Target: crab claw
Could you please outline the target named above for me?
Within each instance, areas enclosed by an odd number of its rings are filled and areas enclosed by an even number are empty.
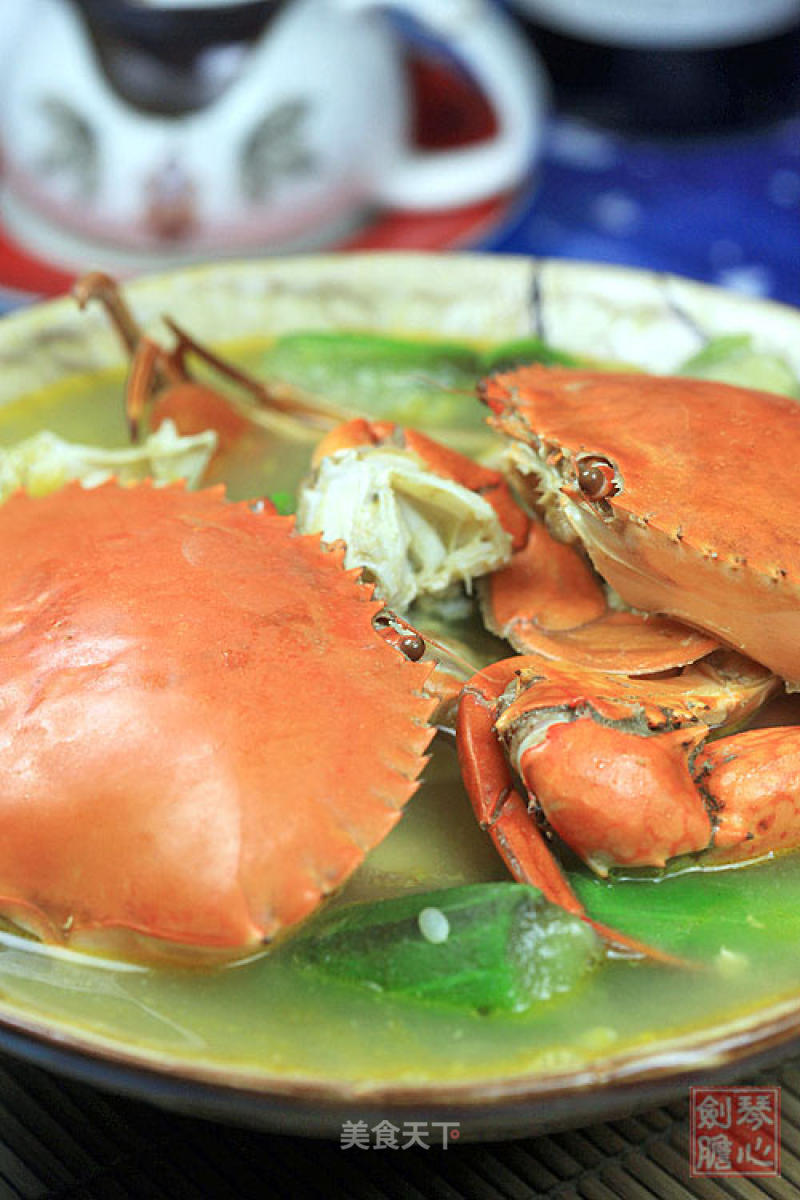
[[[695,765],[696,776],[718,815],[713,848],[707,856],[711,862],[754,858],[796,848],[800,842],[800,728],[773,727],[751,730],[720,739],[705,748]]]
[[[606,876],[610,867],[633,866],[665,866],[670,858],[702,851],[710,845],[713,827],[711,817],[701,799],[688,765],[692,754],[709,734],[706,726],[672,730],[651,738],[648,745],[640,734],[603,724],[588,715],[573,721],[550,724],[543,739],[521,753],[519,767],[529,793],[535,797],[550,826],[598,875]]]
[[[705,725],[668,731],[647,737],[585,719],[550,726],[543,741],[521,753],[519,767],[530,794],[534,794],[551,827],[598,875],[606,875],[611,867],[665,866],[670,859],[685,855],[701,855],[707,864],[762,858],[800,846],[800,729],[778,727],[748,731],[716,740],[698,755],[710,730]]]
[[[736,654],[720,654],[663,679],[642,679],[577,669],[571,664],[528,655],[492,665],[468,681],[460,708],[457,733],[462,773],[476,814],[516,879],[539,887],[555,904],[590,919],[549,847],[554,832],[599,875],[613,867],[662,866],[675,856],[704,853],[712,847],[743,857],[800,844],[800,787],[790,781],[800,779],[800,732],[783,742],[786,731],[733,735],[701,750],[710,731],[740,720],[759,706],[777,687],[775,676]],[[658,957],[661,952],[635,943],[617,931],[602,931],[623,948]],[[525,796],[515,787],[515,775],[523,782]],[[774,819],[776,797],[782,802]]]

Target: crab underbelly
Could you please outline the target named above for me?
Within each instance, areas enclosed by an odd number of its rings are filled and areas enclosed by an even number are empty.
[[[767,576],[745,565],[723,562],[649,526],[641,526],[620,518],[607,522],[583,510],[569,512],[569,520],[583,542],[596,569],[630,607],[662,613],[709,632],[786,679],[789,690],[800,690],[800,588],[787,579]]]

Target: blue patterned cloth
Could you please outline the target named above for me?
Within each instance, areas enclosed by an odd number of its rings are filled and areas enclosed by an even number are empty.
[[[555,119],[549,129],[535,191],[515,217],[484,243],[485,249],[599,261],[663,270],[800,306],[800,120],[800,115],[755,133],[683,141],[621,137],[566,118]]]

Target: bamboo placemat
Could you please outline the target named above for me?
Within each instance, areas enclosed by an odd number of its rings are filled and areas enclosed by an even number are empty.
[[[498,1143],[408,1149],[342,1148],[342,1144],[257,1132],[165,1112],[149,1104],[105,1093],[5,1056],[0,1056],[0,1197],[6,1200],[201,1200],[215,1197],[308,1200],[525,1200],[538,1197],[566,1200],[679,1200],[692,1197],[788,1200],[800,1196],[800,1058],[747,1080],[747,1086],[779,1085],[782,1104],[781,1177],[689,1178],[689,1100],[616,1121],[545,1136]]]

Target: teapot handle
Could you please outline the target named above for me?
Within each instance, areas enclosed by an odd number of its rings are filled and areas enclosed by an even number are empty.
[[[386,7],[396,8],[419,22],[425,31],[442,42],[476,82],[495,113],[497,133],[475,145],[426,152],[408,147],[378,184],[375,199],[390,207],[420,211],[431,211],[478,202],[522,183],[539,154],[549,87],[537,57],[511,20],[489,0],[389,0],[339,0],[340,6],[351,12]]]

